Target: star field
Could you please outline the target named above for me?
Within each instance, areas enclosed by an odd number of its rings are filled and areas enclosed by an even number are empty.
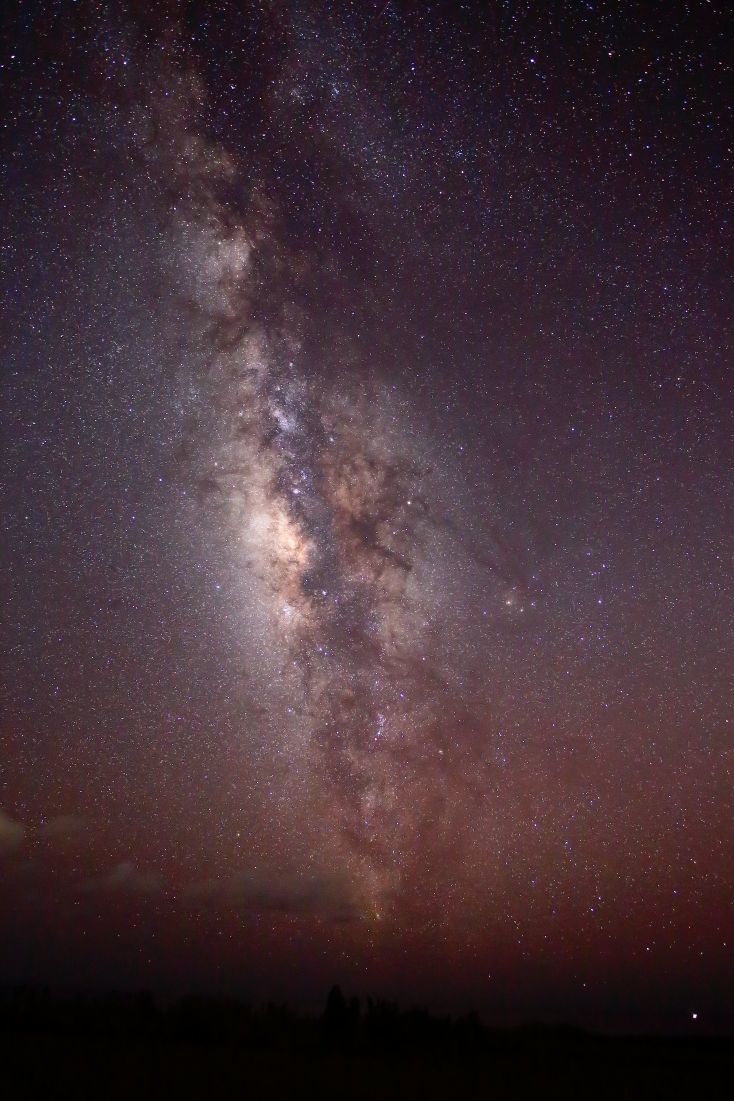
[[[733,878],[732,539],[731,18],[722,4],[561,3],[324,3],[305,3],[14,6],[3,28],[3,698],[0,779],[0,920],[3,980],[217,986],[309,998],[333,981],[427,999],[470,1002],[503,1019],[525,1011],[635,1027],[730,1022]]]

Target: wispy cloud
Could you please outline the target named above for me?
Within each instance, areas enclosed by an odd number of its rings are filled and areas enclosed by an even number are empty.
[[[26,828],[18,821],[12,818],[0,809],[0,853],[12,851],[21,845],[26,835]]]
[[[108,873],[89,882],[87,886],[89,890],[103,892],[118,892],[122,894],[145,895],[152,895],[159,894],[163,888],[157,876],[152,873],[138,869],[132,861],[122,861],[114,866]]]
[[[184,893],[184,898],[238,908],[252,912],[264,912],[318,916],[330,921],[346,921],[356,916],[357,908],[350,886],[343,876],[322,872],[279,871],[271,869],[251,869],[241,871],[226,879],[200,881],[190,885]]]
[[[64,842],[85,832],[88,825],[87,820],[81,816],[70,814],[65,814],[47,818],[38,828],[39,837],[49,840]]]

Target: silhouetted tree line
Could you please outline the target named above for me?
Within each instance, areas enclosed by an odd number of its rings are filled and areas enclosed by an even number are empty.
[[[188,996],[168,1005],[159,1004],[149,992],[59,998],[44,990],[24,988],[0,991],[0,1029],[5,1036],[15,1031],[81,1035],[115,1040],[130,1039],[198,1044],[226,1044],[253,1048],[312,1049],[349,1053],[370,1052],[398,1054],[410,1050],[463,1055],[526,1042],[550,1041],[582,1042],[586,1034],[577,1029],[492,1030],[484,1026],[475,1012],[457,1017],[435,1015],[423,1008],[401,1009],[396,1003],[384,1000],[346,998],[337,985],[329,992],[323,1013],[317,1018],[300,1013],[284,1004],[267,1003],[257,1007],[235,1000]]]
[[[309,1016],[272,1002],[256,1007],[223,998],[185,997],[174,1003],[157,1002],[149,993],[59,997],[38,989],[0,990],[0,1096],[22,1101],[48,1097],[64,1101],[104,1097],[111,1101],[175,1096],[180,1101],[212,1096],[222,1100],[253,1096],[330,1099],[419,1098],[424,1101],[449,1097],[521,1099],[587,1097],[605,1101],[722,1099],[733,1097],[734,1065],[731,1041],[724,1037],[603,1037],[568,1028],[537,1027],[490,1029],[473,1013],[457,1017],[435,1015],[422,1008],[402,1009],[392,1001],[348,998],[334,986],[321,1014]]]

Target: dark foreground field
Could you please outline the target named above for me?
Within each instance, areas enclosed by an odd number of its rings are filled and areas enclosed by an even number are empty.
[[[219,1045],[200,1047],[178,1043],[160,1046],[136,1042],[114,1043],[67,1038],[25,1035],[3,1043],[1,1080],[4,1096],[15,1098],[310,1098],[484,1098],[583,1099],[731,1099],[734,1094],[730,1062],[723,1053],[705,1045],[683,1046],[672,1044],[612,1044],[599,1051],[505,1052],[449,1059],[425,1053],[379,1056],[271,1051],[238,1051]]]
[[[15,1006],[1,1014],[0,1096],[14,1099],[151,1098],[331,1098],[382,1099],[429,1098],[638,1099],[731,1099],[734,1095],[734,1059],[727,1039],[618,1038],[599,1037],[574,1030],[534,1028],[503,1031],[486,1030],[474,1016],[452,1021],[419,1011],[403,1012],[382,1002],[363,1011],[354,1003],[339,1002],[316,1021],[273,1006],[255,1011],[240,1006],[190,1002],[162,1012],[147,1001]]]

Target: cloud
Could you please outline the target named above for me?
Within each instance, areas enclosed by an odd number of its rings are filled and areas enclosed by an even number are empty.
[[[114,866],[106,875],[89,882],[88,889],[94,891],[139,895],[153,895],[161,892],[161,881],[152,873],[139,870],[132,861],[123,861]]]
[[[0,810],[0,853],[13,851],[21,844],[26,834],[26,829],[21,823],[15,820]]]
[[[229,906],[251,912],[265,912],[318,917],[333,921],[347,921],[357,916],[357,906],[349,884],[343,876],[325,872],[307,873],[261,869],[253,869],[240,872],[227,879],[203,881],[192,885],[185,891],[185,898]]]
[[[62,842],[69,840],[84,832],[87,826],[87,820],[80,816],[69,814],[50,817],[45,820],[38,829],[39,836],[45,839]]]

